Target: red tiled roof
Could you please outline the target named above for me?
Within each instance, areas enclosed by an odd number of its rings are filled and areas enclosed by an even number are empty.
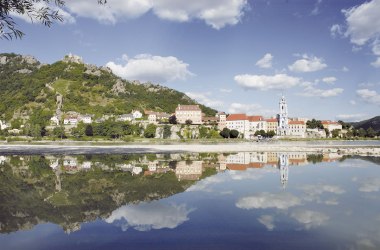
[[[276,122],[276,123],[279,121],[275,118],[269,118],[271,119],[267,119],[264,121],[271,122]]]
[[[244,164],[226,164],[227,168],[230,170],[240,171],[244,171],[247,170],[248,165]]]
[[[289,121],[288,124],[291,125],[305,125],[305,122],[303,121]]]
[[[248,116],[248,120],[251,122],[259,121],[263,121],[263,117],[261,116]]]
[[[338,122],[325,120],[326,121],[321,121],[322,124],[330,124],[339,125],[339,123]]]
[[[178,110],[194,111],[200,111],[201,109],[200,110],[199,105],[180,105],[180,103],[176,109],[177,112],[177,110],[180,111]]]
[[[226,120],[229,121],[243,120],[247,120],[248,119],[246,115],[247,114],[230,114],[227,118]]]

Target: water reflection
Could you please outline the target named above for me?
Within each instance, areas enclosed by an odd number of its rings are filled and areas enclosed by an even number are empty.
[[[0,244],[7,249],[26,248],[22,243],[14,240],[25,234],[37,234],[39,227],[46,228],[51,227],[50,223],[59,225],[68,236],[64,238],[59,230],[54,231],[62,246],[69,247],[71,241],[100,243],[98,237],[113,239],[123,248],[134,246],[144,238],[151,240],[165,238],[163,248],[172,248],[170,239],[190,234],[201,242],[211,242],[217,248],[231,249],[238,243],[248,247],[259,243],[265,248],[291,249],[295,247],[301,248],[312,245],[320,249],[364,249],[379,248],[380,199],[378,195],[380,188],[380,178],[379,157],[345,157],[337,154],[311,155],[304,153],[242,152],[235,154],[199,153],[195,154],[82,155],[70,156],[0,155]],[[49,241],[34,248],[51,249],[55,245]],[[181,238],[191,248],[200,247],[189,239]],[[290,238],[295,241],[281,241],[281,248],[273,239]],[[95,248],[91,243],[76,248]],[[134,236],[126,240],[125,234]],[[75,239],[79,235],[87,240]],[[31,240],[30,245],[37,244],[35,240]],[[257,239],[251,235],[261,235]],[[211,238],[210,231],[216,234]]]

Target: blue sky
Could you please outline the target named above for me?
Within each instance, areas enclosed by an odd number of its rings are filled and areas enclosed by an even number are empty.
[[[338,0],[237,0],[109,0],[107,6],[98,6],[95,0],[66,1],[66,6],[60,10],[65,17],[65,22],[46,28],[24,17],[14,16],[20,27],[27,35],[21,40],[0,40],[0,51],[33,55],[43,63],[51,63],[61,59],[65,54],[72,53],[82,56],[86,63],[109,66],[119,76],[131,80],[152,81],[185,92],[199,102],[229,113],[243,112],[271,117],[277,113],[279,97],[283,92],[287,99],[290,116],[351,121],[360,120],[379,115],[380,99],[380,14],[380,0],[364,1]]]

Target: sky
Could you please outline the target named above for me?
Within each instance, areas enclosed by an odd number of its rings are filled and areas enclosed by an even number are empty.
[[[203,104],[228,113],[245,113],[253,115],[275,116],[278,112],[280,96],[284,94],[288,104],[289,117],[294,117],[354,121],[366,119],[380,114],[380,0],[363,1],[355,0],[146,0],[109,0],[105,6],[98,5],[96,0],[67,0],[65,6],[58,10],[64,17],[64,22],[54,24],[50,29],[24,16],[13,14],[18,26],[26,35],[20,40],[0,40],[0,52],[26,54],[34,56],[43,63],[52,63],[62,59],[66,54],[71,53],[81,56],[86,63],[110,67],[114,73],[128,80],[149,81],[181,91]]]

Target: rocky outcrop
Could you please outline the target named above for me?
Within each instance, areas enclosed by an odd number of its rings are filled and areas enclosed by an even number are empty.
[[[0,56],[0,65],[2,65],[6,64],[8,60],[6,56]]]
[[[22,62],[24,62],[28,64],[39,64],[39,62],[35,57],[28,55],[23,55],[22,58]]]
[[[117,95],[121,93],[125,93],[126,91],[124,83],[122,80],[118,79],[114,85],[113,86],[111,90],[115,95]]]
[[[86,71],[83,73],[96,76],[101,76],[102,73],[100,69],[95,65],[89,64],[87,64],[85,65]]]
[[[17,70],[16,72],[22,74],[28,74],[32,72],[31,70],[27,69],[19,69],[21,70]]]
[[[75,55],[74,55],[70,53],[70,54],[65,56],[62,61],[68,63],[75,63],[82,64],[84,63],[82,57]]]

